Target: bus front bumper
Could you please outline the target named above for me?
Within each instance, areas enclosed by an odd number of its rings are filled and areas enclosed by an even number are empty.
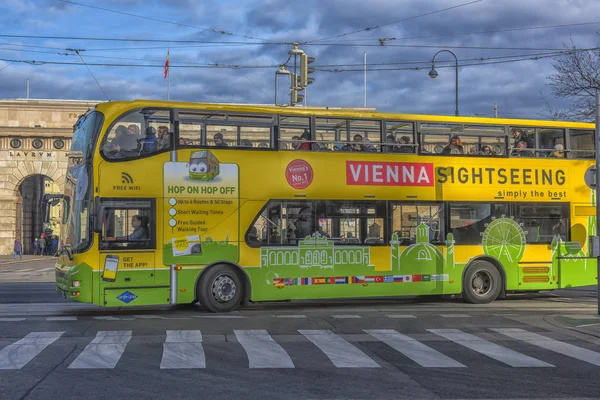
[[[84,264],[73,266],[65,266],[57,263],[55,267],[56,287],[57,293],[62,297],[69,300],[86,303],[92,303],[92,290],[93,280],[91,267]]]

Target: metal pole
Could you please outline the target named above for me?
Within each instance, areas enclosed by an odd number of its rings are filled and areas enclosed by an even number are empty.
[[[275,89],[274,98],[274,105],[277,106],[277,79],[278,75],[276,70],[275,76],[275,80],[274,85]]]
[[[457,57],[453,54],[456,60],[456,65],[455,63],[456,69],[456,85],[455,102],[456,106],[455,115],[458,116],[459,116],[458,102],[458,93],[459,89],[458,76],[458,61]]]
[[[596,184],[595,190],[596,214],[596,235],[600,237],[600,201],[599,190],[598,190],[600,182],[600,90],[596,88],[595,96],[596,108],[596,118],[595,141]],[[598,316],[600,314],[600,280],[597,281],[597,287]],[[597,280],[600,276],[600,252],[596,256],[597,264]]]
[[[364,52],[364,106],[366,109],[367,105],[367,54],[368,53]]]
[[[29,99],[30,87],[30,83],[29,79],[27,79],[27,83],[26,98]]]
[[[169,64],[167,69],[168,87],[168,101],[172,100],[171,99],[170,92],[170,70],[171,66],[170,59],[170,48],[168,49],[169,59]]]

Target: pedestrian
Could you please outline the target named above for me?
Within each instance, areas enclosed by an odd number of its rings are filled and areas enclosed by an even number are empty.
[[[33,243],[34,251],[34,255],[38,255],[39,249],[39,243],[40,245],[38,238],[36,237]]]
[[[58,251],[58,236],[54,235],[52,239],[52,254],[56,254]]]
[[[17,254],[19,255],[21,260],[23,259],[22,254],[22,244],[20,239],[16,239],[14,245],[13,254],[13,258],[16,259]]]
[[[40,254],[41,256],[45,255],[46,251],[46,242],[44,237],[43,236],[39,242]]]

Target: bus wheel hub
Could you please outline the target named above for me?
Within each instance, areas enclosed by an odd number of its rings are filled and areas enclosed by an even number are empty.
[[[490,289],[490,278],[484,271],[480,271],[473,275],[472,283],[472,287],[475,293],[482,295],[486,294]]]
[[[212,287],[212,292],[213,296],[217,301],[222,302],[227,302],[231,300],[235,296],[237,288],[235,283],[231,277],[224,275],[219,275],[214,281]]]

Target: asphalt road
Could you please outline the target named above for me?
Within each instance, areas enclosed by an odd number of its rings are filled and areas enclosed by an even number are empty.
[[[600,332],[595,299],[589,296],[547,297],[517,298],[481,306],[468,305],[457,301],[371,301],[364,303],[330,302],[257,305],[226,315],[208,314],[193,306],[168,308],[126,309],[77,308],[73,303],[0,304],[0,391],[2,399],[94,398],[103,399],[193,398],[222,399],[465,399],[520,398],[550,399],[600,398]]]

